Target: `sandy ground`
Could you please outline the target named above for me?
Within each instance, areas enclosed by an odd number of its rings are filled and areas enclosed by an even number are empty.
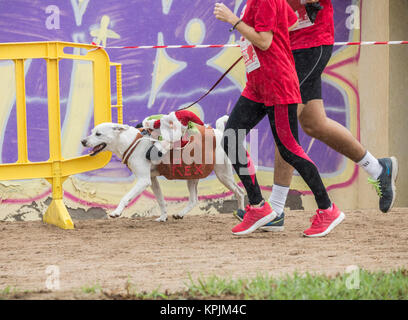
[[[99,285],[105,290],[124,291],[128,281],[136,291],[168,290],[172,292],[183,290],[189,282],[189,273],[193,279],[213,275],[248,278],[259,273],[279,276],[296,271],[329,274],[343,273],[348,266],[353,265],[370,270],[388,270],[408,266],[408,208],[398,208],[386,215],[377,210],[357,211],[346,211],[346,220],[325,238],[310,239],[301,237],[302,231],[308,227],[312,212],[290,211],[286,213],[285,231],[278,233],[257,232],[243,237],[232,236],[230,229],[238,222],[229,214],[206,214],[186,216],[183,220],[170,220],[165,223],[154,222],[152,217],[144,218],[108,220],[104,219],[75,221],[76,230],[62,230],[38,221],[30,222],[0,222],[0,292],[8,286],[20,290],[40,291],[46,289],[47,266],[54,265],[59,269],[60,291],[44,294],[44,298],[64,297],[69,298],[81,296],[81,287]]]

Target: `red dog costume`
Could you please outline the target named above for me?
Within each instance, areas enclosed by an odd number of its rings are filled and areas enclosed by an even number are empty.
[[[188,126],[188,125],[190,121],[197,124],[201,125],[205,125],[202,121],[197,115],[190,111],[186,110],[178,110],[180,111],[175,111],[174,113],[176,117],[180,122],[183,126]],[[157,120],[148,120],[143,124],[146,126],[151,129],[159,129],[160,127],[160,119],[155,119]]]

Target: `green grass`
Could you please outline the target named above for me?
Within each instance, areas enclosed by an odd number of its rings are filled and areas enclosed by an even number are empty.
[[[2,289],[0,289],[0,300],[7,299],[5,298],[12,297],[16,297],[20,295],[23,295],[28,294],[32,291],[28,290],[20,290],[15,287],[7,286]]]
[[[7,295],[11,293],[12,293],[12,292],[12,288],[9,286],[7,286],[1,290],[0,293],[1,297],[3,295]],[[16,289],[13,290],[14,291],[16,291]]]
[[[227,279],[214,276],[194,281],[190,278],[187,292],[189,296],[205,298],[220,297],[226,296],[230,298],[249,299],[261,300],[265,299],[270,300],[321,300],[340,300],[376,300],[380,299],[393,300],[408,299],[408,270],[400,269],[389,273],[383,272],[370,272],[362,270],[355,273],[338,275],[334,277],[307,274],[301,275],[297,273],[281,278],[275,278],[263,275],[258,275],[254,278],[250,279]]]
[[[261,274],[249,279],[241,279],[223,278],[216,276],[212,276],[205,278],[199,278],[195,280],[190,276],[185,290],[175,293],[163,292],[158,288],[150,292],[140,292],[131,282],[129,278],[126,283],[124,291],[114,293],[103,290],[99,284],[80,287],[83,293],[93,295],[93,299],[98,297],[112,299],[147,299],[151,300],[202,299],[240,299],[263,300],[362,300],[408,300],[408,269],[399,269],[391,272],[370,272],[362,270],[349,274],[341,274],[331,277],[322,275],[302,274],[297,273],[277,278]],[[0,299],[24,298],[24,294],[19,293],[18,289],[7,286],[0,290]],[[30,295],[37,294],[31,290]],[[38,291],[38,296],[43,292]]]
[[[127,298],[137,299],[144,300],[155,300],[159,299],[162,300],[166,300],[171,299],[166,291],[165,293],[164,293],[160,291],[160,286],[152,291],[153,292],[139,292],[136,287],[132,284],[129,276],[128,275],[128,279],[125,285],[125,291],[126,291],[125,295],[121,295],[122,297]]]
[[[88,285],[81,287],[81,290],[83,293],[90,294],[100,293],[102,290],[101,286],[97,283],[96,284],[91,286],[89,285]]]

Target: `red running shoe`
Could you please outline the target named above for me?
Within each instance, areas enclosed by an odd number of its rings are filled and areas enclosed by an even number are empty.
[[[307,237],[322,237],[326,235],[330,232],[339,224],[343,221],[345,217],[344,213],[339,210],[333,203],[331,208],[325,210],[319,209],[316,212],[315,216],[311,219],[312,223],[311,227],[304,231],[303,235]]]
[[[276,218],[277,214],[272,209],[268,202],[265,201],[264,205],[259,208],[255,208],[249,205],[246,208],[246,213],[241,223],[237,225],[231,230],[234,235],[243,235],[248,234],[253,232],[257,229],[267,224]]]

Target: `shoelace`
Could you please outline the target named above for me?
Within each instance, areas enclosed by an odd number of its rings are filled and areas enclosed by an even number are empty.
[[[320,211],[318,210],[317,210],[315,215],[311,218],[310,217],[310,222],[312,222],[312,226],[315,226],[320,224],[322,220],[321,214],[317,213]]]
[[[244,217],[243,221],[248,222],[256,221],[258,220],[256,216],[252,216],[254,215],[250,214],[250,211],[254,210],[255,208],[252,207],[248,204],[245,209],[246,211],[246,213]]]
[[[242,218],[242,222],[245,220],[249,219],[245,217],[247,217],[249,212],[251,209],[250,205],[248,204],[245,208],[245,213],[243,217]]]
[[[378,179],[374,179],[369,177],[368,179],[368,183],[372,185],[379,197],[382,197],[383,196],[380,184],[380,181]]]

